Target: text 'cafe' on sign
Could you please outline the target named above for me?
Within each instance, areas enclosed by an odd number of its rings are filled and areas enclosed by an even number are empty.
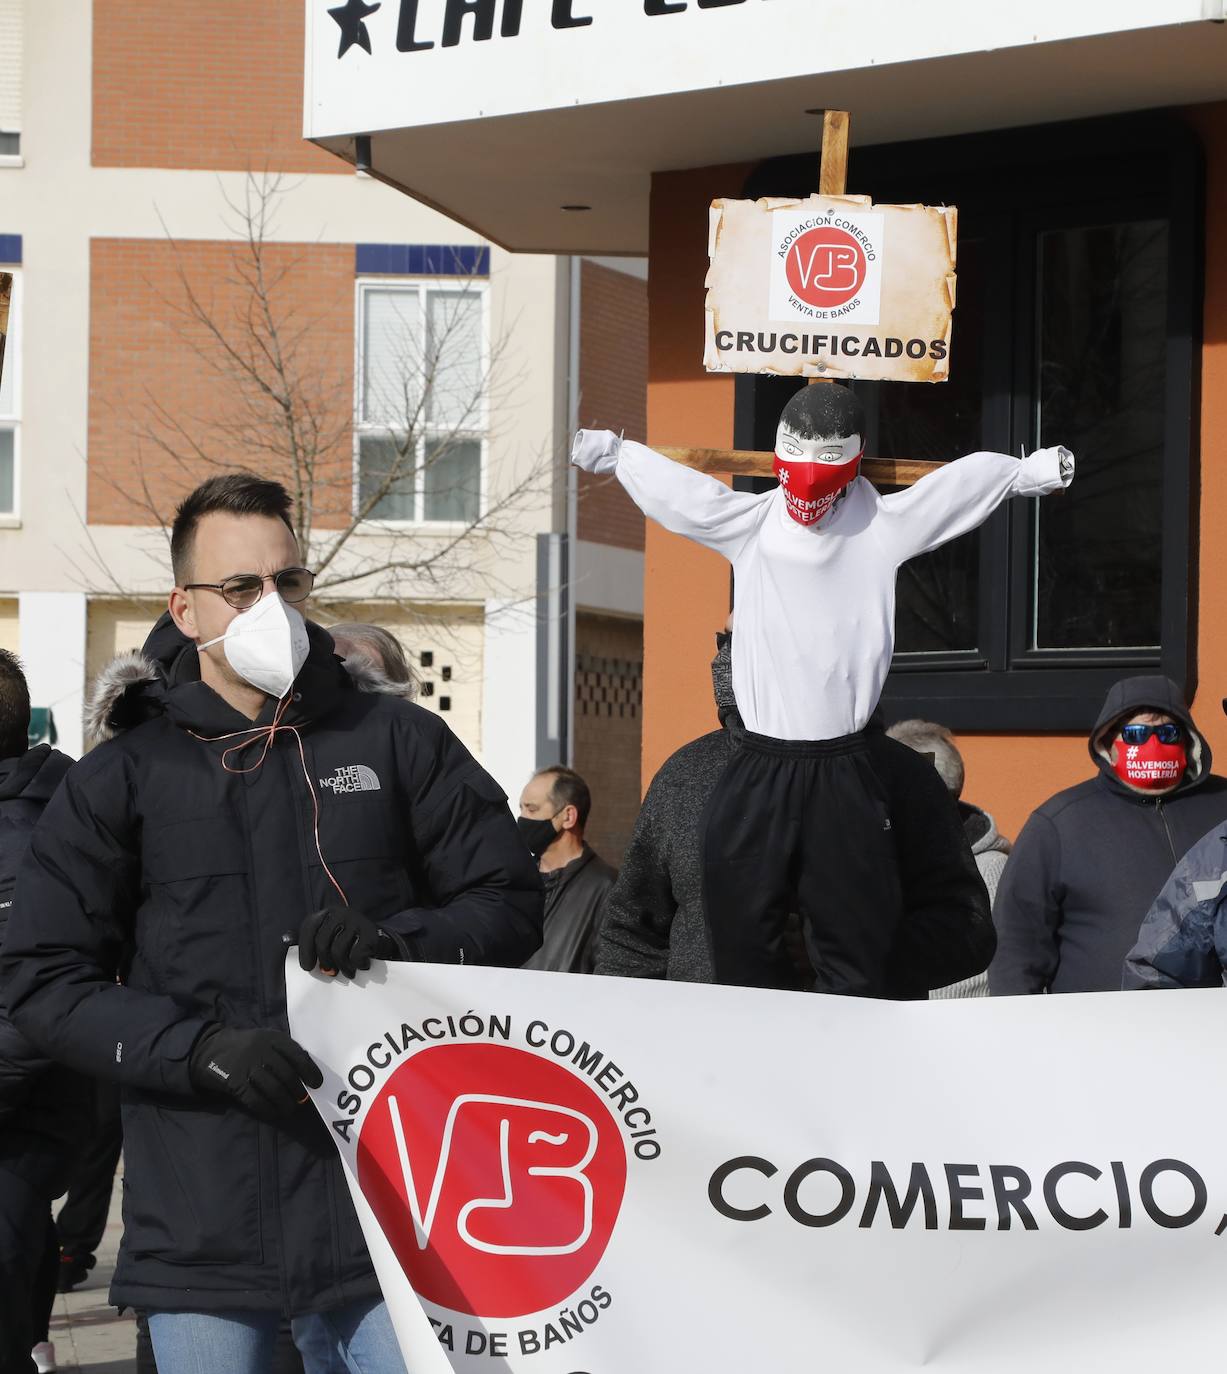
[[[945,381],[949,373],[951,324],[955,298],[957,211],[952,207],[875,205],[865,196],[813,196],[806,199],[717,200],[711,205],[704,361],[706,370],[906,381]]]

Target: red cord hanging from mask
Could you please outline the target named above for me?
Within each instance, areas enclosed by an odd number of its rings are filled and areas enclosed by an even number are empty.
[[[316,851],[325,874],[345,906],[349,905],[347,896],[326,862],[322,850],[319,831],[320,813],[318,797],[305,758],[305,751],[299,727],[281,722],[292,698],[288,692],[279,701],[270,724],[210,737],[189,731],[194,737],[203,742],[215,743],[233,739],[241,741],[223,751],[220,762],[224,770],[232,774],[243,775],[254,772],[262,767],[279,734],[292,734],[297,746],[301,767],[313,807],[313,835]],[[263,746],[255,762],[246,767],[234,767],[228,762],[231,756],[261,742]]]

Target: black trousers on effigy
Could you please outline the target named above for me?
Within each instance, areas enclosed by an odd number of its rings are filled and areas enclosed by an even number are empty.
[[[904,907],[886,777],[894,744],[874,728],[828,741],[783,741],[735,728],[735,751],[707,806],[703,824],[704,846],[703,892],[716,982],[727,985],[797,988],[796,960],[789,947],[790,922],[798,918],[813,978],[809,986],[820,992],[867,996],[891,996],[890,962]]]

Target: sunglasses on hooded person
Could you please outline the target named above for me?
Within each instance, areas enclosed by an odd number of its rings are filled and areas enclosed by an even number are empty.
[[[1120,727],[1119,734],[1121,740],[1127,745],[1142,745],[1154,736],[1163,744],[1172,745],[1181,742],[1184,737],[1183,727],[1174,722],[1164,722],[1159,724],[1141,723],[1130,723]]]

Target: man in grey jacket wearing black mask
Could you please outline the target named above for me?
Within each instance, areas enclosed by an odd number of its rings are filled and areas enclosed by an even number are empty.
[[[1002,877],[994,908],[999,947],[988,976],[992,995],[1119,990],[1123,962],[1154,899],[1183,855],[1207,830],[1227,818],[1227,780],[1211,772],[1211,752],[1175,684],[1164,676],[1127,677],[1111,688],[1087,743],[1096,775],[1053,796],[1032,814],[1016,841]]]
[[[603,918],[606,898],[618,874],[587,842],[584,835],[592,804],[590,789],[580,774],[560,764],[537,771],[522,791],[517,825],[522,839],[537,862],[546,895],[542,945],[524,965],[526,969],[591,974]]]

